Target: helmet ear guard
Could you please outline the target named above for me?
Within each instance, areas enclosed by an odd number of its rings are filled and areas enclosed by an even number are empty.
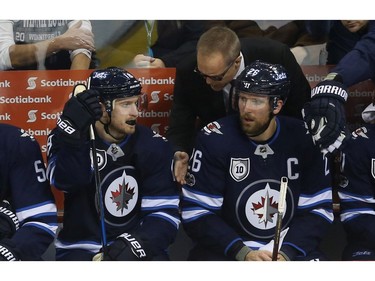
[[[234,105],[238,111],[239,92],[244,92],[266,96],[270,97],[271,108],[276,109],[278,105],[278,100],[281,100],[285,103],[290,91],[290,81],[286,69],[282,65],[276,64],[272,64],[256,60],[245,68],[237,78],[235,84],[235,90],[234,94],[235,100]]]

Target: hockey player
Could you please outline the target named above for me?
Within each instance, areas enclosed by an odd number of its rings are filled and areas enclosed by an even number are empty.
[[[141,84],[131,73],[119,68],[113,67],[92,72],[89,79],[91,83],[90,89],[85,90],[70,98],[65,105],[57,127],[52,131],[48,139],[48,177],[52,185],[65,193],[63,226],[56,242],[56,260],[131,260],[168,260],[167,248],[175,239],[180,221],[178,208],[179,202],[179,192],[173,179],[172,168],[173,152],[167,140],[146,127],[136,123],[139,112],[137,107],[141,94]],[[93,124],[95,143],[89,141],[89,126]],[[93,156],[93,143],[96,149],[96,160]],[[95,186],[97,182],[95,178],[100,178],[99,186]],[[96,166],[92,160],[98,161]]]
[[[374,104],[370,104],[362,115],[365,122],[369,123],[355,130],[347,142],[343,149],[342,164],[342,171],[340,185],[338,192],[340,199],[340,206],[341,212],[340,217],[347,235],[347,244],[343,252],[342,260],[375,260],[375,200],[374,196],[375,192],[375,149],[374,145],[375,135],[375,120],[374,115],[375,109]]]
[[[8,124],[0,124],[0,239],[0,261],[35,261],[42,260],[42,256],[53,241],[56,235],[57,225],[57,211],[53,195],[50,186],[46,177],[45,167],[41,152],[40,147],[37,141],[23,130]]]
[[[280,179],[285,176],[289,182],[286,197],[286,209],[284,213],[280,238],[280,251],[276,252],[278,260],[302,260],[323,259],[324,257],[317,249],[326,230],[333,221],[331,179],[325,157],[313,143],[305,128],[303,121],[288,117],[278,115],[287,98],[290,88],[290,83],[285,68],[280,65],[256,61],[246,67],[237,78],[235,88],[235,104],[238,108],[238,114],[220,119],[205,126],[197,137],[193,154],[190,160],[188,183],[183,186],[182,209],[182,222],[187,233],[196,243],[189,256],[189,260],[210,260],[271,261],[279,199]]]

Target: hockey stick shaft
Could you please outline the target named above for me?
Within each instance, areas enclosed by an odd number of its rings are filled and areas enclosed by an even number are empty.
[[[98,159],[96,149],[95,140],[95,136],[93,128],[93,125],[90,126],[90,140],[92,152],[93,162],[94,173],[95,179],[95,184],[97,196],[97,203],[99,211],[101,230],[103,258],[107,251],[106,228],[105,227],[104,208],[103,195],[102,196],[101,182],[99,170],[98,165]]]
[[[287,190],[288,182],[288,178],[286,177],[282,177],[281,180],[279,198],[278,207],[277,220],[276,224],[274,240],[274,244],[272,256],[272,261],[277,261],[278,251],[279,253],[280,238],[282,227],[282,219],[284,214],[285,208],[285,202]]]
[[[92,152],[95,183],[98,203],[97,201],[101,229],[102,251],[103,252],[102,259],[106,255],[107,251],[106,226],[105,228],[104,204],[101,186],[101,181],[98,164],[98,160],[95,141],[95,136],[94,129],[95,121],[90,127],[90,140]],[[90,87],[91,77],[88,78],[87,88],[90,89]]]
[[[101,231],[102,249],[103,253],[102,258],[104,255],[107,251],[106,229],[105,226],[103,198],[102,194],[101,183],[100,175],[98,165],[98,160],[95,142],[95,138],[94,127],[95,122],[90,125],[89,131],[90,137],[90,145],[92,153],[92,158],[94,173],[97,202]],[[87,86],[80,84],[75,86],[73,95],[76,95],[81,92],[85,90],[90,88],[90,78],[89,76]]]

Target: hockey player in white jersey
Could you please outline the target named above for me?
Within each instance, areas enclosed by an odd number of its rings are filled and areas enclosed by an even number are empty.
[[[342,255],[342,260],[375,260],[375,144],[375,104],[371,103],[364,111],[362,115],[363,120],[367,123],[353,131],[350,137],[342,149],[341,173],[340,177],[338,194],[340,198],[340,217],[347,235],[347,244]]]
[[[64,192],[64,212],[63,225],[56,242],[56,260],[152,260],[169,260],[167,248],[175,239],[180,221],[178,206],[179,202],[179,190],[173,179],[172,169],[173,153],[168,141],[148,128],[137,123],[139,99],[141,95],[141,84],[132,74],[123,69],[113,67],[94,71],[90,76],[90,88],[71,97],[65,106],[57,127],[49,135],[48,165],[47,172],[52,185]],[[95,137],[94,142],[89,140],[89,129],[92,123]]]
[[[0,261],[37,261],[42,260],[44,253],[56,237],[57,223],[57,211],[53,194],[47,179],[44,162],[38,142],[23,129],[7,124],[0,124],[0,243]]]
[[[234,105],[238,108],[238,114],[225,117],[209,124],[202,129],[196,140],[194,151],[190,160],[187,184],[183,185],[182,210],[183,227],[196,244],[190,253],[189,260],[211,260],[272,261],[273,240],[277,218],[280,181],[282,177],[288,177],[288,185],[286,197],[286,208],[283,217],[279,251],[276,250],[277,260],[325,260],[324,254],[318,250],[319,244],[333,220],[331,178],[326,159],[317,146],[314,145],[302,120],[278,115],[287,99],[290,87],[290,82],[284,66],[256,61],[246,67],[236,80]]]

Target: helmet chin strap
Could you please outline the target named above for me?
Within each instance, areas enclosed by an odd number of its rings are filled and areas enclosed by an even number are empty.
[[[106,133],[116,140],[119,141],[120,141],[124,138],[117,138],[112,135],[109,130],[108,125],[110,124],[104,124],[104,128]]]
[[[104,125],[104,129],[106,133],[112,137],[114,139],[118,141],[120,141],[124,138],[117,138],[110,133],[109,129],[109,125],[111,122],[111,114],[107,114],[109,115],[109,121],[108,123],[104,123],[100,120],[99,119],[100,123],[102,123]]]

